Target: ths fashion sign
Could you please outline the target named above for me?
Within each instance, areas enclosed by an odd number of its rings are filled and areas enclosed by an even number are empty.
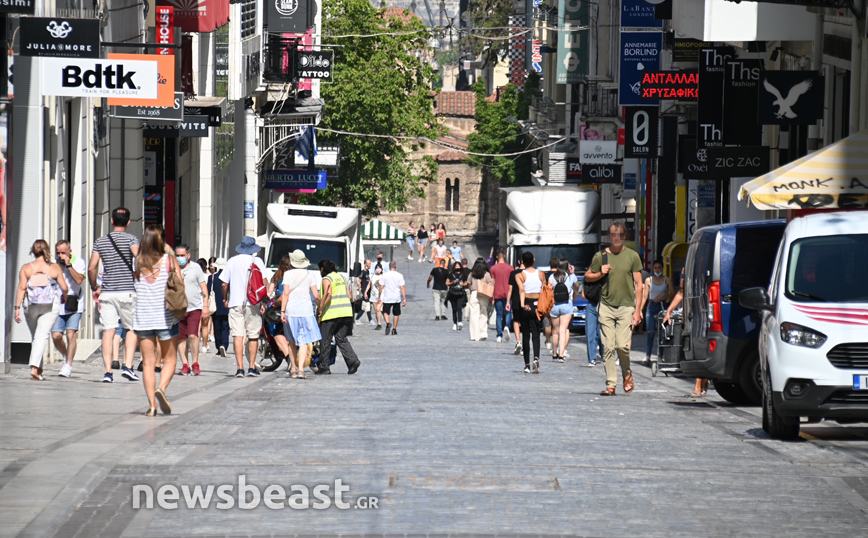
[[[762,127],[758,124],[756,115],[759,84],[764,67],[763,61],[759,59],[733,59],[726,62],[723,96],[723,104],[722,139],[724,145],[753,146],[758,146],[762,144]]]
[[[723,89],[726,61],[735,57],[735,49],[731,47],[715,47],[713,48],[704,48],[700,50],[697,143],[700,147],[717,146],[722,145],[723,119]]]
[[[96,58],[100,58],[99,20],[95,19],[36,18],[22,17],[20,21],[20,29],[18,33],[20,37],[20,52],[21,56]]]

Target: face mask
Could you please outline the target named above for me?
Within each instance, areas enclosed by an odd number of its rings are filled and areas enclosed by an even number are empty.
[[[187,264],[187,260],[186,257],[184,257],[178,256],[177,258],[179,265],[183,266]]]
[[[663,274],[664,273],[655,271],[654,274],[654,276],[659,277],[663,275]]]
[[[382,270],[381,269],[377,269],[375,272],[377,275],[382,274]]]

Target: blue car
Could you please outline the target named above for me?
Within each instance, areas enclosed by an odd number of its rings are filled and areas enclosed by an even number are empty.
[[[583,332],[587,323],[585,318],[588,301],[582,297],[580,292],[574,297],[573,304],[573,316],[571,322],[571,329],[576,330],[581,329]],[[584,277],[579,275],[579,281],[583,282]]]

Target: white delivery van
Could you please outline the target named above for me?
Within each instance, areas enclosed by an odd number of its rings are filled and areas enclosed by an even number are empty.
[[[812,423],[828,418],[843,423],[868,421],[868,277],[868,211],[854,211],[817,214],[795,219],[788,224],[780,244],[769,288],[749,288],[740,293],[739,300],[742,305],[762,312],[762,327],[759,344],[763,388],[762,405],[763,429],[775,439],[793,439],[798,437],[802,416]]]

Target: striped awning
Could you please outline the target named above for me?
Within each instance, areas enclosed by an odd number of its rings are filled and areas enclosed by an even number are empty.
[[[739,192],[738,199],[752,204],[759,209],[806,209],[863,208],[868,207],[868,130],[848,137],[759,177],[743,185]]]
[[[373,219],[362,226],[362,238],[369,241],[374,240],[393,240],[402,241],[406,239],[406,233],[399,228],[381,221],[377,219]]]

